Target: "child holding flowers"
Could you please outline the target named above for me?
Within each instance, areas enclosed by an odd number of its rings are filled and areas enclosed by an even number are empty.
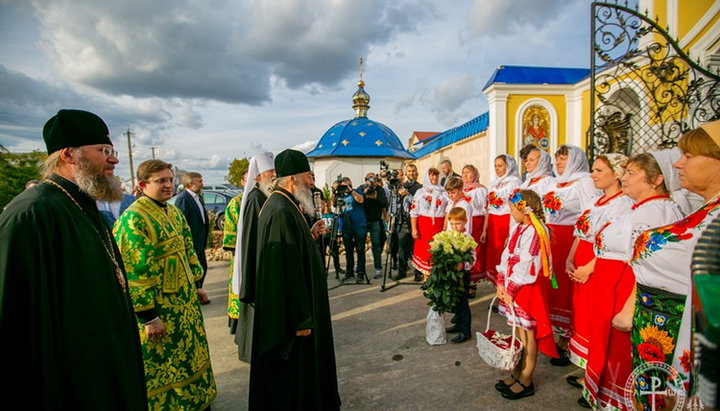
[[[454,207],[447,213],[448,229],[437,234],[430,243],[432,264],[431,274],[422,287],[425,297],[429,298],[428,305],[432,306],[435,311],[442,313],[451,311],[455,313],[455,325],[444,331],[459,334],[450,341],[455,344],[470,340],[471,320],[471,314],[468,301],[469,271],[475,261],[475,249],[478,245],[466,231],[468,216],[464,208]]]
[[[543,222],[544,218],[541,200],[535,192],[530,190],[518,190],[509,199],[511,216],[517,224],[503,253],[497,269],[498,274],[496,295],[500,302],[499,312],[507,318],[508,325],[518,326],[518,335],[524,347],[521,359],[513,373],[508,379],[498,381],[495,386],[505,399],[515,400],[534,395],[533,375],[537,360],[538,350],[554,358],[558,358],[549,317],[547,299],[541,282],[549,280],[537,278],[546,275],[554,285],[555,281],[550,256],[550,246],[548,231]]]

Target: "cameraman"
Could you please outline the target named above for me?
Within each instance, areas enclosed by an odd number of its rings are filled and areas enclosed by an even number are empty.
[[[408,269],[408,261],[412,255],[413,243],[410,226],[410,217],[409,210],[414,194],[423,186],[417,182],[418,173],[417,168],[414,164],[408,164],[405,168],[405,176],[406,180],[398,190],[398,194],[401,206],[398,212],[398,222],[396,226],[396,230],[398,241],[398,273],[395,279],[397,280],[406,277]],[[416,269],[415,276],[416,281],[420,280],[420,274]]]
[[[363,192],[358,189],[353,190],[350,178],[345,177],[333,183],[333,204],[341,200],[344,204],[343,210],[341,210],[342,226],[342,235],[346,256],[346,275],[341,279],[344,281],[351,279],[357,275],[356,280],[359,284],[366,277],[365,268],[365,246],[367,235],[367,228],[365,212],[363,205],[365,198]],[[355,266],[355,252],[357,252],[357,266]]]
[[[379,181],[374,173],[371,172],[367,174],[365,180],[367,182],[358,188],[363,192],[365,198],[364,205],[367,227],[370,234],[375,272],[374,278],[377,279],[382,276],[382,251],[385,240],[385,229],[383,217],[383,211],[387,206],[387,199],[386,194],[381,182]]]

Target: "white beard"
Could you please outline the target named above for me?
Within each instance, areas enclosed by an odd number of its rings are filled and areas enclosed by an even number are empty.
[[[267,196],[268,195],[269,195],[274,188],[274,183],[271,179],[267,181],[260,181],[258,184],[258,188],[261,192]]]
[[[315,207],[312,192],[309,187],[298,181],[296,188],[295,197],[300,203],[305,213],[312,216],[314,213]]]

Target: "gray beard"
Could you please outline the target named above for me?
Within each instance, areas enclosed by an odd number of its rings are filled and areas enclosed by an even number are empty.
[[[299,202],[303,209],[306,214],[313,215],[315,208],[312,192],[309,187],[298,181],[296,187],[296,191],[294,195]]]
[[[79,189],[87,194],[95,200],[113,202],[117,202],[123,200],[123,191],[119,180],[114,176],[105,176],[102,169],[99,170],[94,168],[92,163],[83,158],[81,153],[79,157],[79,165],[74,177]]]
[[[270,194],[274,187],[274,184],[272,180],[268,181],[262,181],[258,183],[258,188],[263,194],[268,195]]]

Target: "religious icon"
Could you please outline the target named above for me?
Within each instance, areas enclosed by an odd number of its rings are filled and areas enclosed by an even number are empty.
[[[550,149],[549,128],[549,116],[548,112],[545,108],[538,105],[533,105],[528,107],[523,114],[523,141],[524,145],[531,144],[536,146],[544,150],[549,151]]]

